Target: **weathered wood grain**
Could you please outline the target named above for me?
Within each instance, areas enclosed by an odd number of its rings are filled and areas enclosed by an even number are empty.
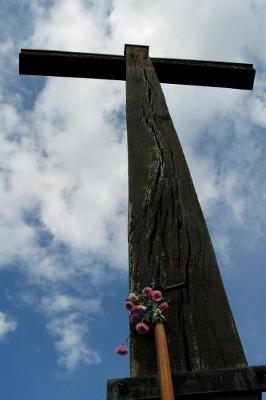
[[[246,366],[246,360],[223,286],[213,248],[182,149],[168,111],[164,96],[152,64],[148,56],[148,48],[135,46],[126,46],[126,102],[128,145],[129,190],[129,220],[128,224],[130,289],[139,292],[145,286],[163,287],[184,280],[187,287],[175,293],[176,301],[171,305],[167,325],[168,343],[173,371],[195,371]],[[153,333],[140,337],[132,330],[131,337],[131,373],[132,377],[149,375],[157,373]]]

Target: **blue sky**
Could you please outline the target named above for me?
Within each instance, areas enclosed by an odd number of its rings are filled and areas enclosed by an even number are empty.
[[[266,3],[262,0],[168,1],[166,6],[164,1],[116,0],[48,0],[0,0],[0,127],[1,131],[0,184],[0,371],[1,377],[0,400],[27,400],[31,398],[58,400],[105,399],[107,378],[128,376],[128,359],[116,356],[113,349],[128,335],[127,317],[121,306],[127,294],[127,159],[125,120],[125,83],[106,81],[18,76],[18,54],[21,48],[27,48],[123,54],[125,43],[150,45],[150,56],[254,63],[257,72],[254,90],[250,92],[224,89],[186,87],[163,85],[166,99],[185,153],[211,235],[230,302],[249,364],[262,365],[266,362],[265,281],[266,185],[265,181],[266,161],[266,128],[265,64],[266,54],[265,31]]]

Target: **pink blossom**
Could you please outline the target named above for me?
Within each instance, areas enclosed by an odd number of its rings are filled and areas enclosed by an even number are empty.
[[[153,300],[157,302],[161,300],[162,299],[162,295],[161,291],[157,290],[152,290],[152,293],[151,291],[150,296],[152,299]]]
[[[151,292],[154,290],[150,287],[145,287],[143,290],[142,294],[146,297],[149,297]]]
[[[135,313],[137,314],[141,312],[141,311],[145,311],[147,308],[146,306],[142,305],[133,305],[132,310],[131,308],[131,313]]]
[[[138,334],[145,334],[149,332],[149,330],[150,330],[148,325],[142,322],[139,323],[138,322],[135,328]]]
[[[134,302],[138,300],[139,298],[139,297],[135,292],[134,294],[133,292],[129,294],[128,299],[130,301]]]
[[[166,302],[162,302],[159,306],[160,310],[163,311],[170,309],[169,308],[169,304]]]
[[[122,355],[126,355],[128,352],[128,348],[125,346],[121,346],[117,347],[115,351],[116,351],[117,354]]]
[[[133,303],[131,301],[127,300],[124,304],[124,306],[127,310],[131,311],[133,308],[134,307],[135,307]]]
[[[140,319],[138,314],[137,313],[133,313],[132,315],[131,313],[130,322],[130,323],[134,324],[138,322]]]
[[[140,312],[138,311],[140,311],[138,306],[137,305],[133,305],[132,310],[131,308],[131,313],[136,313],[136,314]]]

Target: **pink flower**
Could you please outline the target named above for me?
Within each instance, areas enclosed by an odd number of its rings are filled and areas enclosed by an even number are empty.
[[[162,295],[161,291],[157,290],[152,290],[152,293],[151,291],[150,296],[152,299],[153,300],[157,302],[161,300],[162,299]]]
[[[148,325],[142,322],[139,323],[138,322],[135,328],[138,334],[145,334],[149,332],[149,330],[150,330]]]
[[[149,297],[151,292],[154,290],[150,287],[145,287],[143,290],[142,294],[146,297]]]
[[[128,297],[128,300],[134,302],[138,300],[139,298],[139,296],[135,293],[130,293]]]
[[[136,313],[136,314],[140,311],[138,306],[137,305],[133,305],[132,310],[131,308],[131,313]]]
[[[159,306],[160,310],[163,311],[170,309],[169,308],[169,304],[166,302],[162,302]]]
[[[146,306],[142,305],[133,305],[132,310],[131,308],[131,313],[135,313],[137,314],[141,312],[141,311],[145,311],[147,308]]]
[[[134,324],[138,322],[140,319],[138,314],[137,313],[133,313],[130,318],[130,323]]]
[[[131,311],[133,308],[134,307],[135,307],[133,303],[131,301],[127,300],[124,304],[124,306],[127,310]]]
[[[128,352],[128,348],[125,346],[121,346],[117,347],[115,351],[116,351],[117,354],[122,355],[126,355]]]

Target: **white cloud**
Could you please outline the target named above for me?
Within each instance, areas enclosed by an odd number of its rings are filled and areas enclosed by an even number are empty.
[[[1,311],[0,312],[0,342],[1,342],[6,338],[8,334],[16,330],[17,325],[16,321],[5,313]]]
[[[86,344],[86,338],[88,331],[86,325],[78,321],[75,314],[71,314],[67,317],[63,317],[55,319],[48,324],[48,329],[55,338],[55,345],[59,354],[58,363],[70,372],[74,370],[79,363],[92,364],[97,364],[101,362],[101,359],[97,352],[89,348]]]
[[[71,312],[76,311],[80,311],[85,312],[90,315],[93,315],[99,312],[101,308],[100,305],[100,301],[97,299],[84,299],[77,297],[72,296],[65,294],[56,292],[50,296],[43,298],[41,304],[41,308],[49,315],[55,315],[65,313],[71,311]]]
[[[169,1],[166,8],[164,1],[160,0],[155,3],[151,0],[145,2],[132,0],[125,2],[121,0],[113,0],[113,10],[110,16],[110,21],[112,29],[112,39],[117,47],[122,43],[130,43],[151,44],[152,55],[160,57],[207,59],[225,60],[230,59],[241,62],[246,58],[250,59],[250,54],[255,52],[262,61],[266,48],[262,48],[262,42],[257,39],[265,37],[265,26],[263,22],[263,15],[265,15],[265,4],[261,1],[249,1],[235,0],[235,2],[218,0],[214,2],[204,0],[199,4],[197,0],[178,1]]]
[[[101,311],[100,300],[95,298],[88,299],[62,293],[57,291],[41,299],[41,310],[45,312],[49,320],[47,324],[47,328],[50,333],[55,339],[55,347],[58,354],[58,364],[71,373],[80,363],[93,364],[97,364],[101,362],[101,358],[98,353],[90,348],[88,337],[88,320],[97,315]]]
[[[45,8],[39,10],[34,22],[35,28],[33,34],[27,42],[27,46],[42,48],[53,48],[58,50],[83,51],[91,52],[100,50],[98,48],[104,48],[106,30],[105,21],[105,10],[109,7],[103,1],[91,2],[91,6],[87,6],[85,1],[79,0],[59,0],[54,2],[47,12]],[[90,49],[87,48],[90,44]]]

